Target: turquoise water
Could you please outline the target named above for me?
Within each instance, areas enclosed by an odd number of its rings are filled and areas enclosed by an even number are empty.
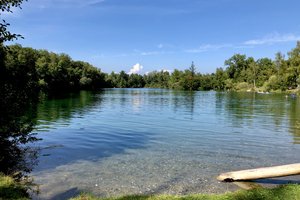
[[[236,184],[220,183],[214,178],[220,173],[235,170],[300,162],[300,100],[287,98],[283,95],[243,93],[193,92],[187,92],[157,89],[108,89],[101,92],[82,92],[78,94],[70,94],[60,98],[46,100],[38,106],[37,127],[35,131],[42,140],[34,144],[41,149],[38,163],[32,174],[36,183],[40,184],[40,194],[34,198],[41,199],[64,199],[84,191],[91,192],[100,196],[111,196],[129,194],[186,194],[203,192],[210,193],[229,191],[237,189]],[[264,181],[273,184],[286,181],[299,181],[299,175],[289,178]]]

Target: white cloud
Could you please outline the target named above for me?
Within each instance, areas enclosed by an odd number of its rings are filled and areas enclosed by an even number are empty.
[[[84,5],[93,6],[98,5],[104,2],[106,0],[89,0],[91,1],[86,1],[86,4]]]
[[[271,45],[277,43],[292,42],[300,40],[300,36],[299,35],[291,34],[284,34],[274,33],[269,35],[268,35],[260,39],[249,40],[244,42],[243,44],[246,45],[262,45],[266,44]]]
[[[238,49],[249,49],[254,48],[254,45],[249,45],[241,44],[243,45],[239,45],[233,46],[233,48]]]
[[[173,48],[175,47],[173,44],[161,43],[155,46],[159,49],[165,49],[170,48],[168,49]]]
[[[92,6],[96,6],[106,1],[104,0],[84,0],[86,1],[78,0],[31,0],[35,3],[32,4],[35,5],[42,9],[50,7],[55,7],[59,4],[62,8],[62,5],[64,8],[73,7],[80,7]]]
[[[168,54],[172,54],[175,52],[171,51],[150,51],[148,52],[141,52],[137,55],[145,56],[158,55]]]
[[[128,73],[129,74],[137,74],[141,72],[143,68],[144,67],[140,64],[138,63],[133,66],[132,67]]]
[[[198,48],[185,50],[185,52],[190,53],[198,53],[210,51],[215,50],[221,49],[222,48],[231,47],[234,45],[228,44],[218,44],[220,45],[216,44],[218,45],[212,44],[206,44],[202,45],[199,47]]]
[[[167,54],[171,54],[175,52],[170,51],[146,51],[142,52],[142,51],[135,50],[136,54],[135,55],[145,56],[158,55]]]
[[[84,0],[86,1],[78,0],[63,0],[66,4],[71,5],[72,5],[76,4],[81,7],[90,6],[96,6],[104,2],[106,0]]]
[[[165,51],[161,50],[157,51],[143,51],[136,49],[134,49],[133,52],[129,53],[124,53],[113,55],[111,56],[114,57],[125,57],[136,56],[134,57],[139,56],[151,56],[167,54],[172,54],[175,52],[171,51]]]
[[[243,49],[248,48],[254,48],[259,45],[270,45],[280,43],[291,42],[295,42],[300,40],[300,35],[292,34],[284,34],[274,33],[266,36],[260,39],[247,40],[247,41],[239,43],[227,44],[204,44],[197,48],[184,50],[184,52],[189,53],[198,53],[210,51],[214,51],[225,48]]]
[[[151,52],[141,52],[140,55],[145,56],[154,55],[163,54],[163,52],[153,51],[149,51]]]

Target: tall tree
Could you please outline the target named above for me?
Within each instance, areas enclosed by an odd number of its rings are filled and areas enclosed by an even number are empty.
[[[241,82],[245,81],[245,77],[243,76],[247,75],[243,72],[247,69],[247,60],[246,55],[236,54],[232,56],[232,57],[225,61],[225,66],[226,64],[227,68],[226,70],[229,78],[235,80],[233,81]]]
[[[294,88],[298,86],[298,80],[300,73],[300,41],[298,41],[296,47],[289,52],[288,55],[289,55],[288,64],[289,66],[287,72],[288,76],[289,84],[288,86]]]
[[[194,64],[194,63],[193,61],[189,69],[189,74],[187,78],[188,84],[189,82],[188,86],[189,84],[189,89],[190,91],[198,89],[196,88],[195,87],[195,80],[196,68]]]
[[[216,71],[214,78],[214,89],[219,90],[224,90],[225,88],[225,80],[228,78],[226,72],[221,68],[217,68]]]
[[[196,68],[193,61],[192,62],[192,63],[189,69],[191,73],[191,76],[194,77],[196,73]]]
[[[249,72],[248,77],[250,80],[248,81],[253,82],[253,87],[255,90],[256,86],[256,82],[258,70],[258,66],[257,66],[256,62],[252,62],[249,64],[249,68],[250,74]]]

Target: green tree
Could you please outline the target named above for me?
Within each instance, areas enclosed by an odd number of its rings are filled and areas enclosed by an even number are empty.
[[[234,86],[233,80],[229,78],[225,80],[224,83],[225,84],[224,88],[227,90],[233,90]]]
[[[227,72],[229,78],[239,82],[247,81],[245,79],[245,74],[242,74],[242,71],[247,69],[247,64],[246,55],[236,54],[227,60],[225,60],[225,66],[227,66],[226,72]]]
[[[10,24],[3,20],[0,23],[0,95],[1,93],[0,104],[0,173],[13,176],[18,179],[22,178],[23,172],[27,173],[31,171],[36,157],[36,152],[26,145],[28,144],[26,143],[38,140],[32,132],[34,123],[29,116],[30,114],[34,115],[37,101],[37,75],[35,67],[35,63],[36,55],[34,50],[30,48],[26,48],[24,49],[17,45],[9,47],[4,47],[4,42],[13,40],[21,37],[21,35],[12,33],[8,30]],[[20,7],[22,0],[0,0],[0,17],[5,12],[12,12],[12,7]],[[29,157],[33,159],[31,164]]]
[[[300,74],[297,79],[297,88],[300,89]]]
[[[225,88],[225,81],[228,77],[225,71],[221,68],[218,68],[217,67],[216,72],[213,78],[214,78],[213,82],[214,84],[213,88],[217,90],[224,90]]]
[[[1,44],[7,41],[11,41],[19,38],[22,37],[20,34],[11,33],[8,29],[8,28],[10,25],[9,23],[4,20],[3,19],[0,23],[0,42]],[[0,17],[3,13],[4,12],[8,12],[12,13],[13,12],[12,9],[14,7],[21,8],[21,5],[24,0],[1,0],[0,3]]]
[[[255,90],[256,86],[256,83],[258,71],[258,66],[256,62],[251,62],[249,65],[248,82],[252,83],[251,82],[253,83],[253,87]]]
[[[144,76],[145,83],[145,87],[154,88],[169,88],[170,73],[168,71],[164,71],[163,70],[159,71],[154,71],[149,73],[145,75]]]
[[[169,87],[169,88],[178,90],[182,90],[183,89],[182,86],[182,79],[181,79],[183,75],[183,72],[176,69],[175,69],[171,75],[169,81],[168,85]]]
[[[196,73],[196,68],[193,61],[192,62],[192,63],[189,69],[190,72],[192,77],[194,77]]]
[[[277,73],[276,67],[274,62],[271,59],[267,58],[261,58],[256,61],[256,85],[259,87],[263,86],[263,85],[272,75],[276,75]]]
[[[122,70],[118,75],[117,80],[117,87],[120,88],[127,88],[128,86],[128,82],[129,76],[126,72]]]
[[[281,84],[280,79],[276,76],[278,75],[272,75],[264,84],[265,89],[268,91],[272,90],[276,90],[281,89]]]
[[[287,61],[288,66],[286,74],[286,80],[288,88],[292,89],[298,87],[297,80],[300,74],[300,41],[298,41],[296,47],[289,52],[288,55],[289,57]]]
[[[2,44],[0,44],[0,95],[1,93],[0,104],[0,172],[9,175],[15,175],[14,177],[18,179],[22,177],[23,173],[30,172],[34,163],[32,163],[28,156],[32,158],[36,157],[36,152],[26,145],[28,143],[38,140],[32,132],[35,123],[32,119],[35,114],[38,91],[37,88],[37,77],[35,67],[35,51],[29,48],[23,49],[19,46],[15,46],[4,48]]]
[[[112,88],[117,87],[117,79],[118,75],[113,71],[112,70],[111,74],[107,75],[106,76],[105,80],[107,84],[108,87]]]
[[[133,88],[140,88],[144,87],[145,83],[143,78],[144,77],[138,74],[130,74],[128,81],[128,87]]]
[[[190,91],[195,90],[197,89],[195,81],[196,69],[195,64],[194,66],[194,62],[192,62],[191,66],[190,66],[188,75],[187,79],[188,83],[189,87],[188,85]]]
[[[277,72],[282,71],[284,71],[286,68],[284,56],[282,53],[279,52],[275,54],[275,61],[274,61]]]
[[[203,75],[202,75],[198,78],[200,79],[199,83],[200,83],[198,87],[201,90],[210,90],[214,89],[213,84],[214,86],[213,79],[214,74],[205,74]]]

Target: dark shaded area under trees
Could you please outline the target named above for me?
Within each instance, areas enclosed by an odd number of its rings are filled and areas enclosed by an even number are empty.
[[[0,94],[1,95],[0,102],[0,172],[11,176],[17,179],[21,178],[27,173],[31,171],[33,166],[36,162],[37,153],[36,149],[33,149],[25,144],[38,140],[32,132],[35,121],[32,120],[35,114],[38,90],[37,83],[37,76],[31,51],[28,51],[19,57],[13,57],[15,56],[9,47],[4,46],[4,42],[11,41],[22,37],[20,34],[11,33],[8,29],[9,25],[5,20],[0,20]],[[0,2],[0,16],[4,12],[12,12],[12,7],[18,7],[19,9],[23,0],[4,0]],[[27,62],[21,62],[25,60]]]

